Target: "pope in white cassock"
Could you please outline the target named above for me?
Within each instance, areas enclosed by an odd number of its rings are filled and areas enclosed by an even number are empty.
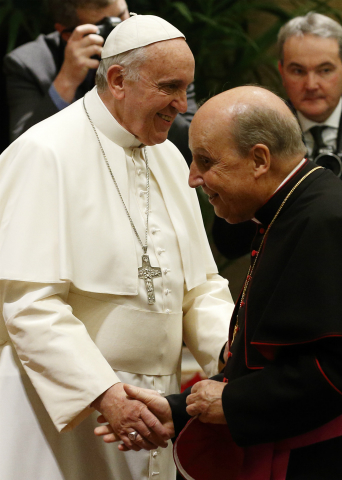
[[[188,185],[188,171],[185,161],[175,146],[167,140],[168,131],[177,113],[186,111],[186,88],[193,81],[194,60],[181,32],[159,17],[134,15],[113,30],[103,49],[96,87],[82,99],[27,131],[2,154],[0,164],[0,265],[2,317],[0,327],[0,480],[173,480],[175,472],[170,448],[153,433],[162,427],[139,401],[127,399],[120,381],[156,390],[164,396],[179,391],[182,338],[209,377],[217,372],[220,354],[227,339],[228,323],[233,307],[226,280],[219,276],[208,245],[195,192]],[[106,445],[92,434],[100,411],[127,446],[146,447],[151,451],[122,452],[113,444]]]

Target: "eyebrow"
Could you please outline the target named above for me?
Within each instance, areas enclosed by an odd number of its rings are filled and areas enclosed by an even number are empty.
[[[296,67],[304,69],[308,68],[303,65],[295,62],[291,62],[291,63],[287,65],[287,68],[292,67]],[[326,66],[335,66],[335,64],[331,62],[327,61],[328,62],[324,62],[314,67],[315,68],[320,68]]]

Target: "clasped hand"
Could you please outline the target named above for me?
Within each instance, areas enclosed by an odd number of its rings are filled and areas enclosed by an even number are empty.
[[[167,440],[174,436],[174,429],[171,409],[167,400],[154,391],[120,383],[115,385],[92,404],[103,414],[98,419],[99,423],[107,423],[109,424],[95,428],[94,435],[101,436],[106,443],[121,441],[124,443],[119,444],[118,449],[122,451],[133,450],[138,451],[142,449],[149,450],[154,449],[159,446],[163,448],[167,447]],[[205,380],[195,384],[187,398],[187,413],[192,416],[198,415],[200,420],[206,423],[226,423],[222,407],[222,390],[227,384],[211,380]],[[135,431],[139,434],[134,441],[129,439],[128,433]],[[115,395],[110,394],[113,388]]]

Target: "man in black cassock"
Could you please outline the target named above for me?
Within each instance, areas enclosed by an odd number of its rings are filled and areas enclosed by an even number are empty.
[[[333,173],[303,158],[305,151],[297,121],[283,101],[265,89],[250,86],[236,88],[216,96],[203,105],[195,116],[190,129],[190,145],[193,155],[189,182],[191,187],[202,186],[217,214],[231,224],[253,219],[257,226],[257,232],[252,245],[250,270],[233,314],[230,327],[228,361],[223,373],[213,379],[203,381],[179,395],[171,395],[165,399],[138,388],[126,386],[126,393],[144,402],[163,421],[171,436],[178,436],[175,446],[175,460],[184,478],[198,480],[224,478],[242,480],[340,480],[342,476],[342,312],[341,292],[342,252],[342,183]],[[105,435],[105,441],[116,441],[108,426],[98,427],[96,434]],[[137,447],[141,440],[138,435],[136,442]]]

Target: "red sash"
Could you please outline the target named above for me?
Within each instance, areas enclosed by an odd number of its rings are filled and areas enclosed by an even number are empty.
[[[206,424],[199,421],[197,417],[192,418],[187,424],[178,437],[174,445],[174,460],[179,471],[186,480],[211,480],[215,479],[236,480],[285,480],[291,450],[334,438],[342,435],[342,415],[323,426],[301,435],[278,442],[258,445],[244,448],[240,447],[233,441],[227,425]]]

